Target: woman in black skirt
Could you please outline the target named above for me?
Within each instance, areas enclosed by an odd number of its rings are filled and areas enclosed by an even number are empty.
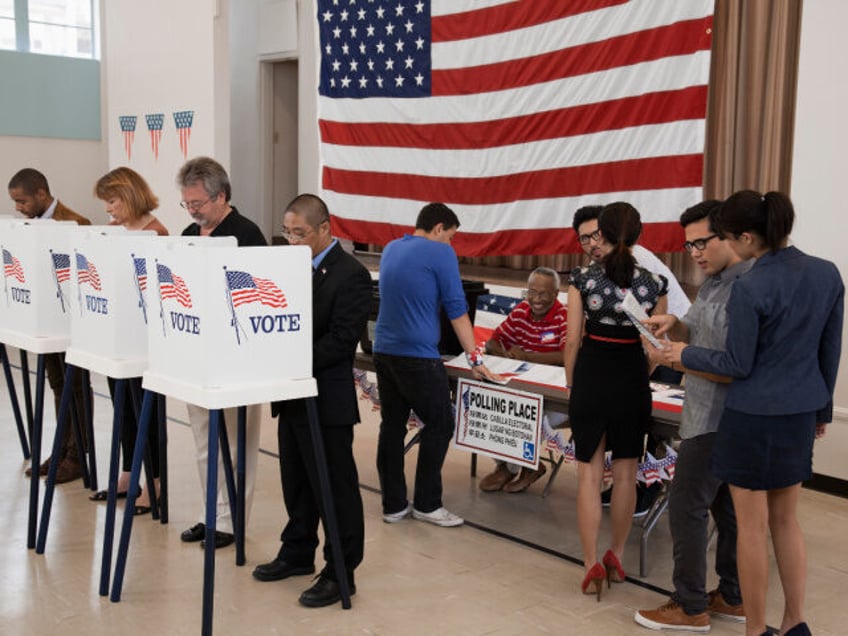
[[[630,249],[641,233],[640,215],[630,204],[619,202],[605,206],[598,219],[598,231],[580,240],[595,242],[602,257],[601,262],[573,270],[568,295],[568,328],[564,360],[570,392],[569,414],[578,465],[577,517],[586,573],[580,589],[585,593],[600,596],[603,582],[621,582],[625,576],[621,563],[625,543],[630,530],[635,503],[637,462],[643,451],[644,437],[651,417],[652,403],[648,377],[649,370],[637,329],[621,308],[621,301],[630,290],[647,313],[666,311],[667,279],[638,267]],[[598,562],[598,537],[601,518],[600,492],[603,477],[605,450],[612,450],[612,471],[615,484],[611,504],[612,535],[610,548]]]
[[[713,214],[713,225],[742,259],[757,258],[752,268],[735,282],[727,305],[728,321],[726,352],[673,343],[666,348],[665,362],[682,362],[685,367],[732,377],[710,464],[716,477],[729,483],[736,511],[738,530],[737,561],[749,636],[766,634],[765,608],[768,577],[768,536],[770,530],[785,600],[780,632],[785,636],[802,636],[811,634],[802,616],[806,577],[806,552],[796,513],[801,482],[812,476],[812,451],[814,439],[824,434],[825,424],[831,421],[833,393],[841,351],[844,287],[837,269],[832,263],[805,254],[787,243],[795,217],[791,201],[780,192],[739,191],[727,199]]]

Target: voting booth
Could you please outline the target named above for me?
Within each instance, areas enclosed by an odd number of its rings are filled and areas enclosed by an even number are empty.
[[[50,353],[66,350],[70,335],[69,304],[70,258],[68,248],[69,237],[79,229],[75,223],[45,220],[0,220],[0,249],[2,253],[4,273],[2,310],[0,314],[0,341],[36,353]]]
[[[312,365],[311,250],[304,246],[272,247],[212,247],[204,240],[193,245],[155,244],[147,258],[148,281],[146,295],[148,318],[149,369],[144,375],[144,387],[207,408],[216,409],[284,399],[295,382],[305,382],[315,395]]]

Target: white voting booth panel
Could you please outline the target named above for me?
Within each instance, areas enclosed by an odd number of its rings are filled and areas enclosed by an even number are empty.
[[[74,237],[70,252],[72,268],[70,299],[71,342],[66,355],[68,363],[115,378],[139,377],[147,367],[147,333],[146,322],[149,318],[144,293],[147,283],[146,257],[151,245],[156,241],[169,239],[158,237],[155,232],[129,231],[119,227],[80,228]]]
[[[70,280],[69,237],[79,229],[74,222],[35,220],[1,220],[2,231],[0,235],[3,263],[3,297],[0,315],[0,341],[38,354],[65,350],[70,338],[69,302]]]
[[[149,274],[147,289],[149,356],[149,370],[143,375],[145,388],[212,409],[313,395],[317,392],[312,378],[311,251],[305,246],[266,247],[212,247],[202,240],[193,245],[155,244],[148,255],[147,267]]]

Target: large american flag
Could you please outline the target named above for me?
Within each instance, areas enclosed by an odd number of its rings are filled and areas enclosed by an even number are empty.
[[[460,255],[547,254],[579,251],[575,235],[569,229],[574,211],[583,205],[625,200],[639,208],[646,224],[641,243],[656,251],[679,250],[683,239],[677,220],[682,210],[701,199],[713,0],[319,0],[317,16],[321,51],[318,106],[321,143],[322,192],[334,216],[334,233],[357,241],[383,244],[412,229],[419,209],[428,201],[444,201],[458,213],[463,227],[452,243]]]
[[[90,261],[81,253],[76,253],[77,279],[79,285],[86,283],[90,285],[94,290],[101,291],[101,281],[97,270],[94,264]]]
[[[2,251],[2,255],[4,267],[4,274],[6,278],[13,277],[20,283],[25,283],[25,277],[23,268],[19,260],[8,250],[4,248]]]
[[[192,303],[190,293],[183,279],[179,276],[173,273],[169,267],[157,263],[157,272],[161,301],[170,298],[175,299],[178,303],[187,308],[192,308]]]
[[[276,284],[271,280],[253,276],[247,272],[237,271],[227,271],[226,276],[228,288],[235,308],[244,304],[256,302],[275,308],[284,308],[288,305],[284,294]]]

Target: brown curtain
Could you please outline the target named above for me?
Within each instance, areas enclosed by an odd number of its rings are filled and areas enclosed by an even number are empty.
[[[704,176],[704,198],[725,198],[735,191],[748,188],[761,191],[780,190],[789,194],[802,0],[716,0],[715,9],[706,136]],[[542,264],[565,272],[583,261],[583,254],[542,256],[507,256],[460,259],[464,263],[527,271]],[[683,284],[691,289],[702,282],[703,276],[685,253],[659,254]]]

